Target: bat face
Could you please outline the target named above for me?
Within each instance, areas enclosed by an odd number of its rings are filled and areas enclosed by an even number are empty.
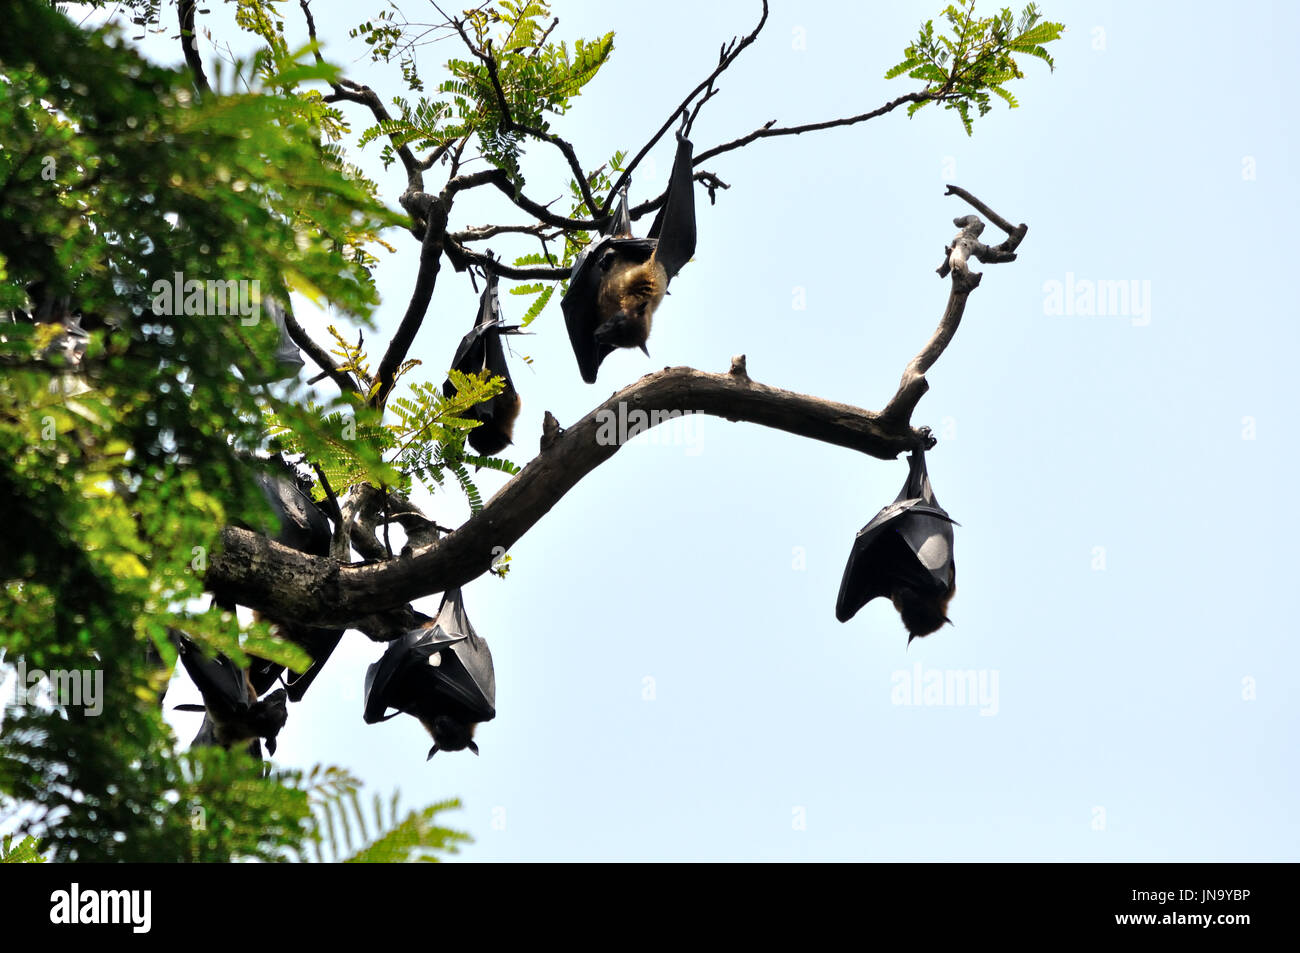
[[[456,751],[468,749],[478,756],[478,748],[473,739],[476,723],[466,723],[448,715],[439,715],[428,721],[421,720],[435,742],[428,752],[426,760],[431,759],[438,750]]]
[[[599,322],[593,334],[598,343],[617,348],[638,347],[648,354],[646,343],[651,327],[653,315],[665,296],[668,280],[665,270],[655,257],[639,262],[621,256],[612,247],[604,253],[599,263],[602,275],[596,298]]]
[[[877,597],[887,596],[900,614],[911,639],[931,634],[948,622],[947,608],[955,593],[955,563],[953,557],[953,519],[936,503],[921,452],[911,455],[909,477],[895,502],[881,510],[857,535],[843,576],[835,613],[841,622],[847,621],[868,602]]]

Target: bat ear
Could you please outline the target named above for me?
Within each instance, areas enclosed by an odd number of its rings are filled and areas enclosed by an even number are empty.
[[[266,740],[266,747],[268,754],[272,756],[275,754],[277,745],[276,741],[274,737],[268,737]]]
[[[430,760],[439,749],[437,744],[434,744],[430,749],[426,758],[426,761]]]
[[[644,342],[639,345],[640,348],[647,357],[651,357],[650,356],[648,349]]]
[[[479,749],[476,743],[472,740],[467,745],[468,749],[472,751],[474,755],[479,756]]]

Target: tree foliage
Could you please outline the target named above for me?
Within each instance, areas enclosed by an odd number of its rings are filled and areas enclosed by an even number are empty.
[[[933,19],[924,23],[916,40],[905,49],[905,59],[886,72],[885,79],[892,79],[905,74],[910,78],[926,81],[926,90],[932,97],[909,105],[908,114],[913,115],[929,101],[936,101],[957,112],[968,135],[973,131],[972,105],[984,117],[991,108],[990,93],[1001,98],[1012,108],[1019,106],[1016,98],[1006,87],[1007,82],[1024,76],[1015,58],[1016,54],[1031,56],[1042,60],[1054,69],[1054,61],[1043,45],[1059,38],[1065,24],[1044,21],[1035,4],[1028,4],[1018,19],[1008,7],[993,17],[977,18],[974,14],[975,0],[967,0],[963,5],[949,5],[942,13],[953,35],[935,31]]]

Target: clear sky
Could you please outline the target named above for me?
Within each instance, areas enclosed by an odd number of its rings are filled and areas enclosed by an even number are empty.
[[[1016,111],[998,104],[967,139],[955,114],[928,107],[910,121],[901,111],[853,128],[757,143],[705,166],[731,185],[712,207],[700,191],[697,255],[674,282],[644,355],[626,350],[606,360],[596,386],[581,383],[556,305],[540,318],[512,366],[524,406],[512,459],[524,464],[535,452],[544,409],[568,425],[638,375],[671,364],[720,371],[743,352],[754,380],[879,410],[938,321],[949,289],[933,272],[966,206],[942,193],[953,181],[1030,229],[1017,263],[990,266],[913,419],[941,437],[928,462],[938,497],[957,521],[955,626],[911,645],[893,608],[878,601],[841,626],[832,609],[853,534],[899,490],[907,467],[746,424],[706,418],[672,440],[638,440],[584,480],[513,549],[509,579],[483,578],[466,587],[467,611],[495,655],[498,717],[478,731],[482,757],[445,752],[426,764],[427,736],[410,717],[367,728],[361,721],[363,670],[382,650],[352,632],[279,739],[285,764],[338,763],[412,806],[459,795],[465,808],[446,819],[474,835],[465,860],[875,859],[1294,860],[1299,854],[1294,576],[1296,519],[1283,490],[1296,471],[1296,304],[1288,280],[1297,207],[1293,39],[1300,15],[1287,3],[1047,3],[1043,12],[1070,30],[1052,49],[1058,69],[1027,60]],[[694,130],[699,151],[776,120],[785,125],[865,112],[914,87],[881,78],[940,0],[903,3],[774,4],[765,33],[724,76]],[[641,144],[714,63],[720,43],[753,27],[757,2],[674,3],[555,3],[560,38],[617,32],[614,58],[556,127],[589,166]],[[445,267],[414,355],[439,383],[476,306],[467,281]],[[399,76],[372,68],[345,31],[370,8],[316,3],[326,54],[391,98]],[[416,245],[400,233],[379,271],[382,330],[395,328],[411,291]],[[972,671],[985,693],[966,704],[903,704],[905,688]],[[452,226],[524,220],[497,196],[458,199]],[[561,196],[568,173],[537,146],[524,161],[531,194]],[[1081,287],[1122,281],[1135,291],[1121,314],[1091,313]],[[633,201],[658,193],[672,159],[668,141],[633,183]],[[373,146],[360,156],[393,205],[404,184],[397,167],[384,172]],[[447,40],[422,50],[426,79],[459,48]],[[442,522],[463,518],[464,505],[442,496],[432,506]],[[296,4],[285,5],[290,29],[304,35]],[[360,107],[345,106],[358,132],[369,124]],[[518,299],[503,295],[507,318],[523,312]],[[197,716],[175,716],[187,738]],[[480,474],[489,493],[505,478]]]

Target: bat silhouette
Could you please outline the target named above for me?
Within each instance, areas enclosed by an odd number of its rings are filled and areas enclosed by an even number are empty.
[[[248,675],[226,656],[219,654],[212,658],[205,657],[191,640],[175,629],[168,631],[178,650],[181,662],[203,698],[203,705],[176,705],[176,710],[204,712],[205,718],[190,747],[219,746],[228,750],[238,744],[247,744],[249,753],[261,758],[260,739],[265,739],[268,753],[274,755],[276,748],[276,737],[287,720],[286,691],[278,689],[260,701]]]
[[[680,133],[666,200],[646,238],[633,238],[625,188],[621,190],[615,210],[601,237],[583,251],[576,260],[562,304],[567,329],[583,380],[594,384],[600,363],[616,348],[639,347],[649,356],[646,345],[654,314],[666,293],[669,282],[695,253],[696,235],[691,142]]]
[[[366,674],[364,719],[367,724],[374,724],[407,712],[420,720],[433,739],[426,761],[439,750],[470,750],[478,755],[478,748],[472,737],[477,723],[495,718],[495,680],[491,655],[486,642],[476,634],[465,613],[459,588],[446,592],[435,620],[389,643],[383,657],[369,666]]]
[[[495,397],[476,405],[463,415],[465,419],[479,420],[481,424],[469,432],[468,441],[473,449],[486,457],[499,453],[512,443],[514,423],[521,409],[521,400],[514,387],[506,360],[502,340],[502,335],[520,332],[518,326],[506,327],[500,311],[496,275],[488,274],[473,328],[459,343],[451,368],[466,374],[474,374],[487,370],[491,375],[503,377],[505,389]],[[449,379],[443,383],[443,396],[452,397],[456,395],[456,386]]]
[[[836,618],[843,623],[852,618],[867,602],[881,595],[890,598],[909,632],[909,640],[932,633],[948,622],[947,607],[955,592],[955,565],[953,555],[953,526],[955,522],[938,503],[930,484],[923,451],[917,449],[909,457],[909,476],[895,501],[877,513],[856,537],[844,572],[836,605]]]

